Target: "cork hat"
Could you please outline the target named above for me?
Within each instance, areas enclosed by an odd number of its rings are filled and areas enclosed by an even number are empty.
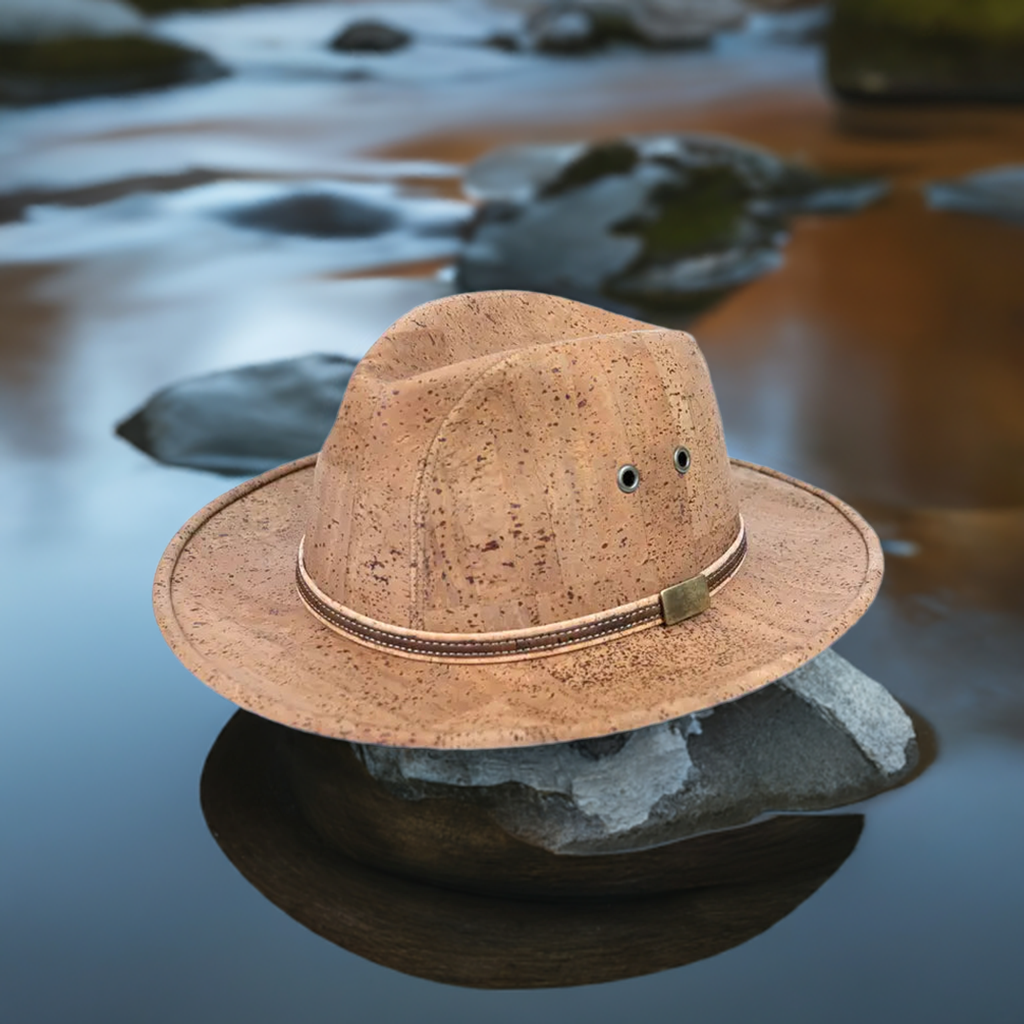
[[[553,296],[516,291],[451,296],[417,308],[396,322],[372,347],[353,374],[333,428],[320,453],[282,466],[229,491],[195,515],[170,543],[157,570],[153,601],[163,635],[185,665],[212,688],[242,707],[292,727],[350,741],[435,748],[496,748],[578,740],[647,726],[739,697],[788,673],[829,646],[865,612],[880,584],[883,560],[876,535],[858,514],[833,496],[774,471],[728,458],[706,362],[691,336]]]

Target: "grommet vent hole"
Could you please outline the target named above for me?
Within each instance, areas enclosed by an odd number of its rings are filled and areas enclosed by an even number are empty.
[[[639,472],[635,466],[627,463],[618,469],[617,480],[620,490],[626,493],[631,493],[637,490],[640,478]]]

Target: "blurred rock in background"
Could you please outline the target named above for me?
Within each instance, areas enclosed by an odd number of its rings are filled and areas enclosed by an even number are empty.
[[[955,180],[933,182],[925,187],[926,200],[931,209],[967,213],[1024,223],[1024,166],[1008,165],[983,171]]]
[[[1018,100],[1024,98],[1024,3],[1016,0],[836,0],[828,40],[828,72],[833,89],[843,98],[859,100]]]
[[[514,147],[489,154],[469,169],[464,186],[469,196],[484,201],[458,268],[458,286],[466,291],[511,288],[547,292],[604,305],[610,302],[626,309],[653,307],[697,309],[780,265],[789,217],[801,213],[837,213],[855,211],[881,198],[887,185],[873,179],[830,179],[753,146],[715,136],[689,135],[627,138],[602,143]]]
[[[737,27],[745,20],[748,10],[741,0],[639,0],[630,4],[613,0],[568,0],[541,6],[527,21],[527,36],[531,47],[547,52],[570,53],[588,52],[612,43],[623,42],[658,48],[691,46],[705,44],[719,31]]]
[[[233,7],[250,6],[256,4],[297,2],[295,0],[130,0],[133,6],[145,12],[155,14],[178,10],[216,10]]]
[[[381,53],[392,52],[406,47],[411,42],[412,36],[404,30],[376,20],[359,20],[349,24],[339,32],[330,45],[332,49],[343,52],[358,52]]]
[[[325,181],[307,181],[287,184],[249,182],[207,190],[211,212],[234,225],[267,232],[322,239],[369,239],[400,232],[412,238],[448,238],[458,244],[471,210],[468,204],[425,196],[394,195],[372,185]]]
[[[197,50],[149,35],[146,20],[135,9],[117,0],[0,0],[0,104],[19,104],[68,99],[91,95],[164,87],[188,81],[206,81],[225,73],[215,61]]]
[[[518,3],[513,0],[509,5],[523,9],[523,27],[520,33],[501,33],[488,40],[492,45],[509,50],[532,50],[559,55],[581,55],[597,52],[609,46],[623,44],[656,49],[686,48],[707,45],[718,33],[742,28],[751,14],[777,14],[825,9],[822,0],[627,0],[524,0]]]
[[[295,359],[276,361],[197,377],[158,391],[142,408],[117,426],[117,433],[138,448],[164,463],[232,475],[253,475],[319,450],[332,424],[356,362],[338,355],[315,354]]]

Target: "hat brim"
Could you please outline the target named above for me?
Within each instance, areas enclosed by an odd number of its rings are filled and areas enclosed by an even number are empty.
[[[741,697],[785,675],[827,648],[865,613],[880,585],[884,560],[875,532],[854,510],[825,492],[766,468],[733,460],[733,479],[748,535],[748,552],[742,567],[701,615],[670,627],[654,627],[594,646],[519,662],[459,664],[410,659],[353,643],[320,623],[303,605],[294,582],[295,558],[311,501],[315,455],[277,468],[231,490],[201,510],[178,533],[161,559],[154,585],[154,607],[165,638],[185,666],[210,687],[242,708],[291,727],[355,742],[417,747],[479,749],[573,741],[649,726]]]

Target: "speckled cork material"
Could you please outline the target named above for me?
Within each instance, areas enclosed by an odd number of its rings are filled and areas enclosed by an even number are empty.
[[[497,292],[455,296],[417,308],[393,325],[359,364],[322,453],[278,468],[232,490],[198,513],[173,539],[158,568],[153,600],[163,634],[184,664],[211,687],[246,709],[296,728],[359,742],[442,748],[487,748],[582,739],[653,724],[740,696],[778,678],[825,649],[866,611],[882,579],[882,556],[876,536],[858,514],[830,495],[766,469],[729,460],[707,367],[692,337],[566,300],[532,293]],[[580,648],[496,663],[413,657],[360,644],[323,625],[303,604],[295,585],[296,556],[303,536],[305,567],[324,595],[361,615],[404,629],[463,635],[540,628],[637,602],[701,572],[733,544],[741,515],[747,532],[747,558],[704,613],[672,626],[656,625]],[[630,494],[620,489],[616,474],[623,465],[636,466],[640,485]],[[672,455],[682,445],[691,453],[689,469],[680,474]]]

